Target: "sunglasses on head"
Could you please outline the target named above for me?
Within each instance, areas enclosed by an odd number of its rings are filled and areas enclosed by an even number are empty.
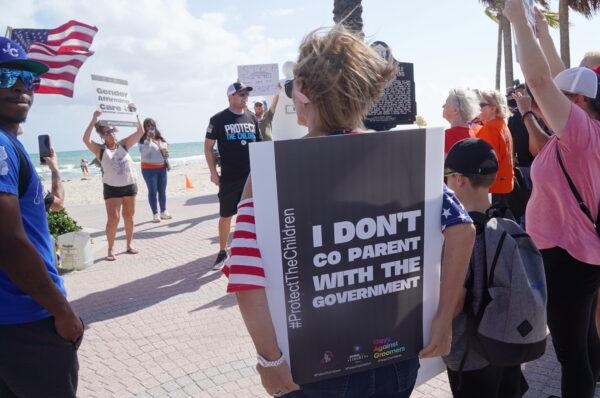
[[[290,99],[292,98],[293,88],[294,79],[290,79],[292,80],[287,80],[284,84],[284,89],[285,93]]]
[[[109,135],[116,134],[117,131],[116,128],[112,127],[104,131],[102,131],[101,135],[104,136]]]
[[[5,68],[0,68],[0,87],[5,89],[13,87],[16,83],[20,79],[24,86],[27,91],[34,91],[39,87],[40,81],[39,75],[33,72],[29,71],[15,69]]]

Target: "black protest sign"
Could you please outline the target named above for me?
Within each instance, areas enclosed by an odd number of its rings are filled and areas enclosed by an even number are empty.
[[[275,282],[283,285],[287,330],[277,332],[286,334],[290,363],[295,382],[305,383],[370,369],[417,356],[423,344],[423,286],[424,209],[426,130],[364,134],[274,142],[278,217],[280,234],[279,280]]]
[[[379,131],[383,131],[388,130],[400,124],[414,124],[417,112],[414,75],[414,65],[411,63],[398,62],[394,59],[388,46],[384,42],[378,41],[371,45],[383,58],[391,60],[396,63],[398,70],[396,75],[392,82],[387,86],[382,96],[375,104],[368,114],[364,121],[366,127]]]

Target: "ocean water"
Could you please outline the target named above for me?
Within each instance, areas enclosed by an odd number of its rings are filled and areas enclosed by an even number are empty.
[[[201,141],[191,143],[175,143],[169,144],[169,161],[172,167],[180,165],[199,163],[204,159],[204,145]],[[80,166],[81,159],[86,159],[90,165],[95,156],[87,149],[85,150],[57,152],[61,179],[66,180],[83,177]],[[30,156],[40,177],[45,180],[51,176],[48,167],[39,163],[39,155],[31,152]],[[136,165],[140,163],[140,155],[137,145],[129,151]],[[91,175],[101,175],[100,168],[89,165],[88,169]]]

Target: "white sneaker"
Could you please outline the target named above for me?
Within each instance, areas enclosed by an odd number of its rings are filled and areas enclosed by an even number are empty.
[[[161,218],[158,213],[156,214],[154,214],[153,218],[153,222],[155,223],[159,223],[161,222]]]
[[[160,219],[164,220],[168,220],[173,218],[172,217],[167,211],[165,211],[160,214]]]

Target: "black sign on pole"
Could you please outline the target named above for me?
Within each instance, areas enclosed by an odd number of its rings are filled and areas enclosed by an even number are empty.
[[[398,72],[395,78],[386,88],[382,96],[369,112],[367,116],[363,121],[366,127],[378,131],[385,131],[394,127],[399,124],[414,124],[416,118],[417,110],[414,75],[414,67],[412,63],[399,62],[394,59],[389,47],[385,42],[377,41],[371,45],[384,59],[392,59],[398,66]]]

